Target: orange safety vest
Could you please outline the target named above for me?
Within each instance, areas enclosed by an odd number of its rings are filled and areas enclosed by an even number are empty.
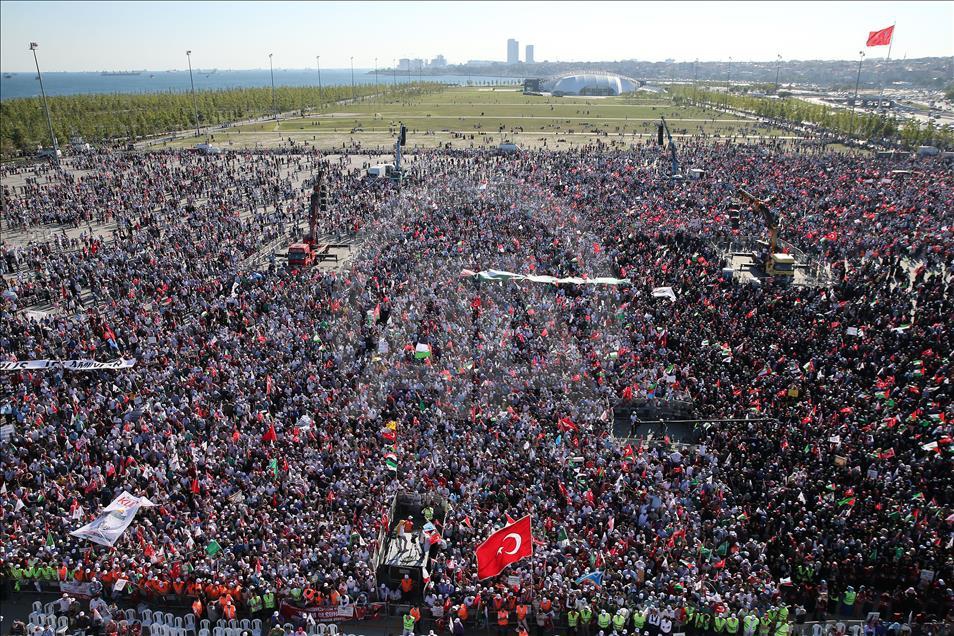
[[[509,613],[506,609],[502,609],[498,611],[498,624],[505,627],[508,623],[509,617]]]
[[[65,565],[61,565],[61,566],[58,570],[58,579],[61,581],[67,581],[68,569]]]
[[[402,592],[406,593],[410,592],[413,587],[413,580],[409,578],[401,580],[401,586]]]
[[[304,598],[307,602],[312,603],[318,593],[313,589],[309,587],[304,590],[303,595]]]
[[[156,588],[160,595],[166,595],[170,593],[171,587],[170,583],[166,580],[162,579],[156,581]]]
[[[529,608],[525,604],[517,605],[516,612],[518,620],[523,620],[526,616]]]
[[[176,580],[172,585],[173,588],[176,595],[181,596],[183,595],[185,590],[186,584],[180,580]]]
[[[459,607],[458,612],[458,616],[462,622],[468,620],[468,609],[466,605],[462,603]]]
[[[232,595],[226,592],[222,592],[224,593],[219,597],[218,601],[220,605],[220,607],[224,609],[226,605],[232,602]]]
[[[548,611],[551,609],[552,605],[551,601],[548,599],[544,599],[541,603],[541,609],[544,611]]]
[[[340,602],[340,595],[338,591],[333,589],[329,595],[331,606],[338,606]]]
[[[236,615],[236,611],[234,606],[230,603],[223,608],[225,618],[228,620],[235,619]]]
[[[197,618],[201,618],[203,610],[203,605],[201,599],[197,598],[192,602],[192,609],[193,613]]]
[[[414,618],[415,622],[419,622],[421,618],[421,613],[419,609],[415,606],[410,609],[409,614]]]

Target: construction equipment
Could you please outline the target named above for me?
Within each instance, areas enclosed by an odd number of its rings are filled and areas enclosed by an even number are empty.
[[[402,155],[402,147],[406,145],[406,137],[407,131],[406,126],[401,123],[399,133],[395,146],[395,163],[392,173],[389,175],[391,179],[396,185],[400,186],[402,175],[401,167]]]
[[[683,179],[677,158],[676,151],[676,146],[672,137],[665,119],[661,116],[660,118],[661,122],[657,127],[657,142],[660,147],[664,145],[663,135],[664,131],[668,141],[671,157],[671,166],[670,181],[679,180]]]
[[[328,194],[323,171],[319,171],[314,183],[310,200],[309,215],[309,228],[307,234],[303,237],[302,241],[291,244],[288,249],[288,265],[290,269],[303,269],[310,266],[325,253],[328,251],[327,246],[322,253],[317,244],[317,228],[319,211],[324,212],[328,210]]]
[[[752,208],[762,216],[768,231],[768,248],[764,260],[764,270],[767,275],[783,277],[794,278],[795,268],[795,259],[789,254],[776,252],[777,246],[779,216],[771,208],[768,202],[762,200],[743,188],[736,188],[741,199],[750,204]]]

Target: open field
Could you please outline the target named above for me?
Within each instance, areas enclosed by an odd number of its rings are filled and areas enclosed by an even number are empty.
[[[246,124],[214,131],[214,144],[227,147],[269,147],[296,142],[329,149],[359,145],[365,148],[386,148],[390,146],[400,123],[408,125],[411,146],[432,147],[449,143],[456,147],[496,145],[503,140],[511,140],[523,146],[575,146],[599,139],[608,144],[627,146],[653,136],[660,116],[666,117],[674,137],[703,136],[713,139],[783,137],[791,134],[752,120],[729,115],[711,109],[673,105],[664,95],[637,97],[562,97],[527,96],[517,91],[468,88],[452,88],[407,101],[372,98],[357,103],[343,104],[297,118]],[[188,137],[152,147],[179,147],[193,145],[194,139]]]

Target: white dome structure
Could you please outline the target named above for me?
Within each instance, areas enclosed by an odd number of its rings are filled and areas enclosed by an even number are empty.
[[[595,96],[606,95],[613,96],[636,91],[639,87],[639,83],[635,80],[619,75],[599,73],[582,73],[566,75],[552,79],[545,83],[545,90],[555,95]]]

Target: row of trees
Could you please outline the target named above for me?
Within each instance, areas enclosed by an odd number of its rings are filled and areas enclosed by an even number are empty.
[[[674,88],[674,99],[680,103],[699,102],[719,107],[726,105],[730,108],[755,114],[759,116],[798,124],[807,123],[822,127],[847,137],[870,140],[886,140],[897,141],[909,148],[921,145],[933,145],[943,148],[954,148],[954,131],[937,127],[934,123],[922,125],[911,119],[900,120],[892,116],[874,114],[857,111],[852,115],[851,110],[810,103],[796,98],[773,99],[713,91],[686,86]]]
[[[103,94],[58,96],[48,98],[54,131],[61,147],[74,135],[82,136],[86,141],[99,143],[116,140],[129,140],[193,128],[196,124],[191,92],[167,92],[144,94]],[[201,126],[216,125],[271,114],[275,108],[280,112],[316,110],[352,98],[352,86],[332,86],[320,90],[316,87],[276,87],[273,104],[271,88],[251,88],[196,92],[199,122]],[[49,132],[41,100],[24,98],[0,101],[0,153],[5,158],[34,154],[38,146],[50,146]],[[380,96],[385,99],[398,101],[442,88],[438,83],[410,83],[387,86]],[[354,95],[359,98],[375,95],[375,85],[361,85],[354,88]]]

